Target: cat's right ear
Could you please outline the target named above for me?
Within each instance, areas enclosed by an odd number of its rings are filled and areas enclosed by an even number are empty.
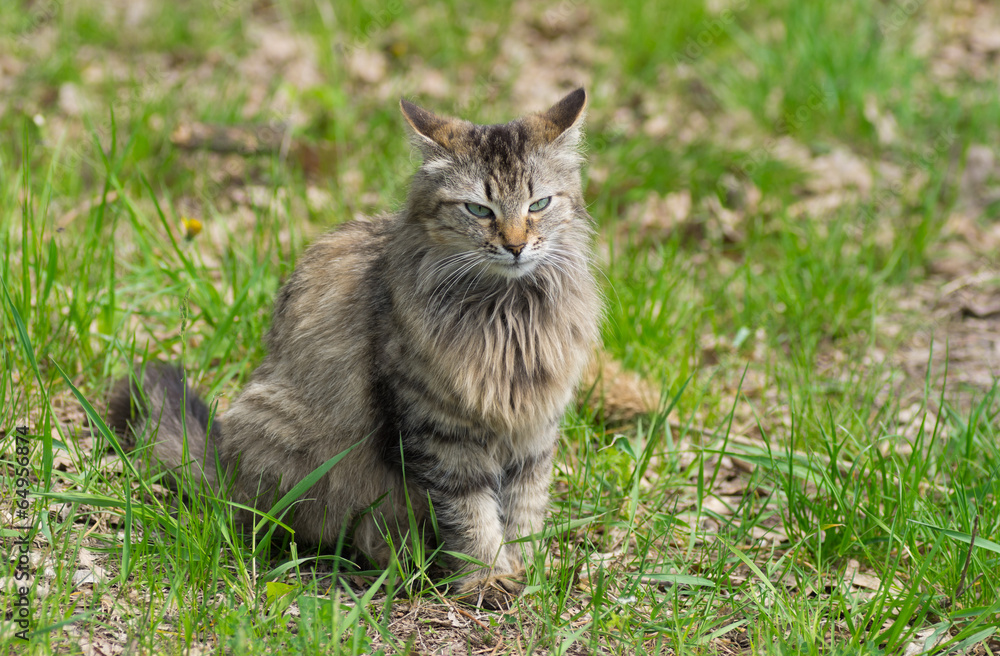
[[[574,149],[580,141],[582,124],[587,103],[587,96],[585,89],[581,87],[568,94],[546,111],[537,115],[539,128],[537,128],[543,140],[549,143],[557,143]]]
[[[400,109],[412,132],[414,142],[420,149],[426,158],[443,154],[442,151],[453,152],[456,140],[459,135],[459,122],[454,119],[439,116],[412,103],[405,99],[400,99]]]

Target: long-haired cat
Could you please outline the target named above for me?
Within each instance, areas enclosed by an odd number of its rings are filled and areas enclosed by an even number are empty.
[[[334,545],[344,529],[353,527],[353,546],[383,566],[392,558],[385,534],[398,543],[409,528],[408,506],[420,524],[428,523],[432,509],[445,550],[464,553],[483,564],[452,563],[463,571],[458,595],[490,608],[504,606],[522,589],[522,545],[509,542],[540,530],[546,509],[553,455],[560,422],[598,335],[601,300],[592,272],[592,224],[582,199],[579,146],[586,93],[579,88],[545,111],[501,125],[479,125],[434,114],[404,100],[400,107],[423,157],[402,210],[393,215],[347,223],[318,239],[305,253],[275,301],[267,355],[233,405],[206,435],[207,409],[184,384],[181,372],[168,366],[148,366],[140,395],[134,384],[120,384],[110,403],[110,423],[153,447],[154,456],[167,468],[184,468],[216,487],[215,454],[232,479],[230,499],[264,509],[329,458],[358,445],[303,496],[290,523],[298,542]]]

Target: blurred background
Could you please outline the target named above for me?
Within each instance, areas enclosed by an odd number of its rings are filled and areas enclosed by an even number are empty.
[[[749,361],[758,387],[777,372],[762,351],[780,350],[812,371],[880,344],[875,358],[919,376],[930,355],[929,336],[953,318],[989,319],[996,297],[987,280],[997,271],[1000,165],[998,161],[1000,17],[993,3],[971,0],[819,1],[535,2],[489,5],[444,2],[415,8],[396,2],[73,2],[17,0],[0,9],[0,146],[8,185],[27,160],[51,229],[88,234],[85,250],[116,243],[119,265],[144,249],[125,226],[153,217],[197,243],[177,257],[203,258],[224,298],[239,295],[240,264],[226,265],[227,253],[270,259],[276,268],[247,291],[261,310],[309,237],[355,215],[397,209],[418,160],[401,127],[396,101],[405,96],[433,110],[483,122],[499,122],[543,108],[581,84],[589,93],[587,199],[598,226],[609,301],[606,341],[613,354],[666,390],[732,357],[737,372]],[[997,362],[979,327],[961,326],[952,345],[953,376],[988,388]],[[234,344],[204,356],[204,363],[226,359],[233,347],[254,360],[253,336],[263,326],[242,324]],[[96,285],[105,264],[83,259],[79,274]],[[211,307],[215,293],[185,292],[193,303]],[[133,292],[151,282],[136,262]],[[954,280],[960,296],[939,297],[937,289]],[[105,334],[115,333],[114,310],[104,310]],[[159,341],[177,351],[177,330]],[[100,224],[88,224],[105,195]],[[142,311],[154,312],[154,293]],[[81,314],[80,335],[90,332]]]

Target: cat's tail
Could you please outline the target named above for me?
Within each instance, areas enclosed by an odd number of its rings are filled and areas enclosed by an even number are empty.
[[[131,378],[120,379],[114,388],[108,405],[108,425],[128,444],[137,447],[137,460],[149,475],[172,469],[177,476],[179,486],[194,491],[204,484],[218,491],[217,459],[216,454],[221,432],[221,423],[212,414],[205,402],[196,395],[186,383],[183,370],[163,363],[149,363],[142,374],[141,382]],[[164,479],[169,485],[174,483],[169,476]]]

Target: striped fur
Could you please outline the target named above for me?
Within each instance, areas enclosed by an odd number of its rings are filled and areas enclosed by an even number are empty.
[[[558,425],[598,335],[600,298],[591,270],[592,227],[581,195],[579,137],[586,96],[580,88],[548,111],[501,125],[483,126],[437,116],[402,100],[401,108],[425,161],[414,178],[405,208],[395,215],[351,222],[318,239],[306,252],[276,300],[267,356],[223,419],[217,442],[221,462],[235,474],[232,499],[265,508],[320,464],[355,443],[361,443],[308,492],[291,522],[299,542],[333,544],[345,527],[353,528],[353,544],[381,566],[392,559],[384,534],[399,544],[408,529],[407,498],[420,523],[429,520],[429,498],[446,549],[467,554],[487,564],[482,568],[466,565],[458,594],[484,606],[503,606],[523,587],[516,581],[523,571],[521,547],[504,543],[538,530],[543,522]],[[494,216],[482,220],[471,213],[466,202],[491,208]],[[159,443],[178,444],[180,435],[165,435],[161,425]],[[552,199],[540,212],[528,207],[545,196]],[[167,466],[180,466],[180,460],[163,458]]]

